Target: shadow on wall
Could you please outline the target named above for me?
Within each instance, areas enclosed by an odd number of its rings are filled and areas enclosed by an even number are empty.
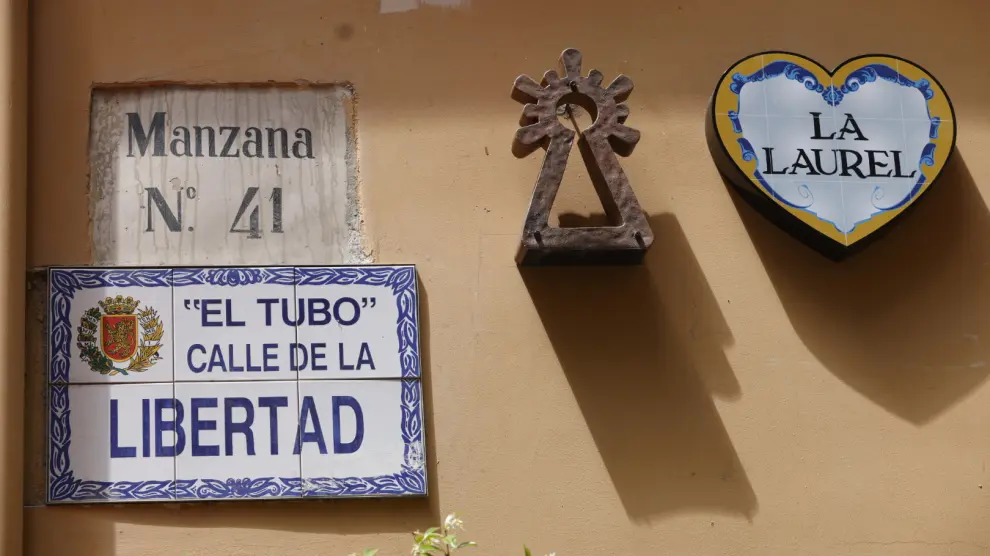
[[[646,521],[688,511],[706,511],[754,517],[758,502],[711,396],[737,400],[741,391],[722,350],[733,342],[726,323],[676,218],[667,215],[649,218],[656,238],[643,267],[550,267],[521,269],[522,276],[625,510],[633,520]],[[560,226],[576,226],[580,217],[562,214]],[[591,222],[601,218],[592,214]]]
[[[823,365],[845,383],[895,415],[919,426],[931,421],[985,381],[990,371],[990,251],[985,243],[990,234],[990,215],[958,150],[932,189],[883,238],[843,263],[833,263],[788,236],[756,212],[733,190],[732,197],[792,324],[804,343]]]

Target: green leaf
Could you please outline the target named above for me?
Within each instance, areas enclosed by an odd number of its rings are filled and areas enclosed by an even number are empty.
[[[465,541],[467,542],[463,542],[458,545],[457,544],[457,548],[470,547],[477,546],[476,542],[470,541]]]
[[[378,549],[365,549],[363,552],[363,556],[376,556],[378,552]]]
[[[440,538],[436,532],[438,528],[432,528],[423,533],[418,532],[414,533],[414,540],[417,544],[421,545],[425,544],[432,545],[435,540]]]
[[[524,550],[525,556],[531,556],[531,553],[529,549],[524,544]]]

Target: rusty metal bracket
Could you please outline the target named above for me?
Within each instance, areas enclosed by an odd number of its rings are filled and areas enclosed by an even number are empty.
[[[546,153],[527,215],[516,261],[519,266],[582,264],[639,264],[654,239],[649,223],[615,154],[629,157],[640,138],[640,132],[624,125],[629,113],[628,105],[622,104],[633,90],[633,81],[621,74],[606,88],[602,88],[603,73],[592,69],[586,77],[581,75],[582,55],[577,49],[567,49],[560,55],[561,76],[554,70],[546,71],[540,85],[527,75],[516,77],[511,97],[525,104],[513,145],[513,153],[520,159],[543,147]],[[611,225],[599,227],[560,228],[549,225],[550,211],[559,188],[576,135],[578,145],[594,186]],[[593,124],[578,133],[559,122],[557,108],[573,104],[586,108],[594,120]]]

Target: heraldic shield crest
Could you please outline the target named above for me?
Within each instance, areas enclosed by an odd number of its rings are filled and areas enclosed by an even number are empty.
[[[164,329],[157,311],[150,307],[139,308],[141,301],[118,295],[98,301],[98,307],[89,308],[82,316],[78,330],[78,347],[80,351],[80,358],[89,364],[91,370],[107,376],[125,375],[147,371],[161,358],[160,351]]]

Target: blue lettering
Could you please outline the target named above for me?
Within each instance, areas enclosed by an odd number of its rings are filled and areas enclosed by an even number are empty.
[[[254,408],[250,400],[246,398],[225,398],[225,454],[229,456],[233,455],[233,434],[238,433],[243,434],[245,438],[247,449],[247,455],[251,456],[255,455],[254,439],[251,427],[254,420]],[[233,410],[236,406],[244,409],[246,413],[244,421],[239,423],[233,422]]]
[[[129,458],[136,457],[136,447],[122,447],[119,445],[118,428],[118,399],[110,399],[110,458]]]
[[[278,303],[279,299],[258,299],[257,303],[265,305],[265,326],[272,326],[272,304]]]
[[[277,409],[280,407],[288,407],[288,397],[262,397],[258,399],[258,407],[269,407],[270,439],[270,455],[278,455],[278,422]]]
[[[299,309],[295,319],[291,319],[289,316],[289,310],[290,308],[288,304],[289,300],[283,298],[281,303],[282,307],[282,312],[283,322],[288,326],[296,326],[302,323],[305,315],[304,316],[303,306],[304,300],[298,300],[298,305]]]
[[[324,360],[327,356],[322,351],[318,352],[318,349],[322,350],[326,348],[326,343],[312,343],[311,348],[312,370],[317,371],[325,371],[329,369],[325,363],[321,365],[316,362],[319,360]]]
[[[246,362],[247,372],[261,372],[262,368],[256,365],[252,365],[251,360],[251,349],[252,345],[248,344],[245,349],[246,353]]]
[[[213,372],[215,367],[219,367],[222,372],[227,372],[225,361],[224,362],[222,351],[219,345],[214,345],[209,365],[209,372]]]
[[[150,399],[142,399],[142,414],[143,432],[142,457],[150,457],[150,444],[151,446],[150,437]]]
[[[202,365],[197,366],[193,363],[192,356],[194,350],[198,350],[202,352],[205,357],[206,353],[206,350],[204,346],[200,344],[192,344],[187,353],[187,360],[188,366],[191,371],[195,373],[200,373],[204,371],[206,367],[205,361]]]
[[[219,445],[201,445],[199,441],[199,435],[200,431],[209,430],[216,430],[216,420],[199,420],[199,408],[214,408],[218,406],[217,398],[191,398],[191,432],[192,456],[215,456],[219,455]]]
[[[346,370],[354,370],[354,366],[345,363],[344,360],[345,360],[343,343],[338,343],[339,363],[339,369],[343,371]]]
[[[370,349],[367,343],[363,342],[361,347],[357,364],[357,369],[359,370],[365,365],[369,365],[371,370],[375,370],[375,365],[371,355]]]
[[[221,304],[221,299],[203,299],[201,302],[201,319],[203,327],[218,327],[223,326],[223,323],[218,321],[208,321],[208,315],[218,315],[222,314],[222,310],[218,309],[216,310],[210,310],[209,307],[212,304]]]
[[[229,356],[227,361],[229,365],[229,372],[243,372],[245,367],[240,367],[236,366],[235,362],[234,353],[234,348],[233,344],[228,344],[228,356]]]
[[[308,354],[305,345],[296,343],[292,343],[290,346],[290,370],[297,371],[305,369],[308,362]],[[301,350],[301,361],[297,366],[296,357],[296,351],[297,349]]]
[[[277,353],[272,353],[268,350],[277,349],[278,344],[263,344],[263,354],[264,370],[265,372],[274,371],[279,371],[280,369],[277,364],[273,365],[270,363],[277,357]]]
[[[232,309],[232,300],[228,299],[226,301],[226,326],[245,326],[245,321],[237,321],[233,320]]]
[[[318,446],[320,453],[324,455],[328,453],[319,419],[312,396],[305,396],[302,401],[299,424],[293,454],[296,455],[301,454],[302,444],[308,442],[316,442]],[[314,432],[306,432],[307,425],[310,419],[312,419],[314,428]]]
[[[330,304],[328,300],[320,298],[312,298],[307,300],[309,315],[309,325],[324,325],[329,323],[333,320],[330,311]],[[317,314],[322,315],[322,318],[318,320],[314,318]]]
[[[185,432],[182,427],[184,411],[181,401],[169,398],[157,398],[155,402],[155,412],[156,444],[155,457],[174,457],[182,453],[185,445]],[[176,441],[174,446],[163,446],[163,433],[167,431],[174,431],[176,435]],[[164,420],[163,409],[174,409],[174,421],[169,421]]]
[[[364,429],[363,411],[355,398],[348,396],[332,396],[333,426],[333,442],[335,454],[348,454],[356,452],[363,443]],[[341,423],[340,408],[344,406],[350,407],[355,414],[356,428],[354,438],[349,442],[341,442]]]
[[[345,297],[338,299],[334,305],[333,312],[334,317],[340,325],[347,326],[354,324],[359,320],[360,314],[360,306],[356,300],[352,298]],[[340,314],[340,306],[345,303],[349,303],[353,309],[353,317],[349,320],[343,319]]]

